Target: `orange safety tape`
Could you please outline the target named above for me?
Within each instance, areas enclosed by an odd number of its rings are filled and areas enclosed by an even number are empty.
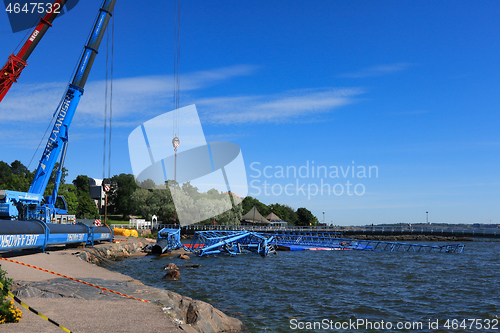
[[[41,268],[28,264],[13,260],[5,258],[0,257],[1,260],[3,260],[29,267],[43,271],[49,273],[62,277],[78,282],[103,290],[120,295],[126,297],[147,303],[151,303],[149,301],[131,296],[118,292],[90,283],[77,279],[58,273],[54,272]]]

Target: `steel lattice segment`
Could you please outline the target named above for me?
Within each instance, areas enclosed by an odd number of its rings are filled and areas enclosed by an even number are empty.
[[[165,252],[174,250],[183,247],[181,243],[180,236],[180,229],[172,229],[162,228],[158,233],[157,243],[152,247],[152,254],[161,254]]]
[[[225,254],[234,255],[251,252],[265,256],[275,252],[276,248],[276,241],[272,235],[255,233],[246,231],[202,231],[200,232],[196,232],[190,245],[187,249],[199,256],[202,256],[216,254]]]
[[[201,231],[196,232],[190,245],[185,248],[199,256],[215,254],[227,254],[234,255],[249,252],[257,253],[263,256],[273,253],[278,246],[287,247],[294,246],[312,250],[352,250],[369,251],[410,252],[431,252],[462,253],[465,245],[457,244],[442,245],[410,244],[406,243],[338,238],[339,234],[334,234],[318,232],[288,232],[269,234],[271,233],[257,233],[246,231]]]
[[[417,244],[413,244],[394,242],[363,240],[358,240],[332,237],[328,233],[326,237],[317,232],[316,235],[307,235],[301,232],[297,233],[290,232],[286,233],[276,233],[271,235],[275,237],[278,246],[301,246],[311,248],[343,250],[383,251],[387,251],[394,252],[398,251],[407,252],[435,252],[458,253],[462,253],[465,246],[460,244],[437,245]]]

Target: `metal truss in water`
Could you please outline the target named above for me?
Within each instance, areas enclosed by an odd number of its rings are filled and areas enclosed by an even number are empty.
[[[214,254],[225,254],[234,255],[251,252],[266,256],[275,252],[276,248],[276,241],[273,235],[257,233],[246,231],[203,231],[199,232],[196,232],[190,245],[185,247],[190,251],[199,256],[211,255]]]
[[[162,228],[158,233],[157,243],[151,247],[153,254],[159,254],[181,248],[182,246],[180,238],[180,233],[181,229],[172,229]]]
[[[405,252],[435,252],[458,253],[462,253],[465,246],[460,244],[437,245],[417,244],[413,244],[394,242],[367,240],[361,240],[338,238],[334,235],[331,236],[324,233],[297,233],[290,232],[286,233],[280,233],[266,234],[275,237],[278,246],[287,247],[291,246],[302,247],[305,249],[318,250],[352,250],[375,251],[387,251],[394,252],[398,251]]]
[[[338,238],[339,234],[291,232],[281,233],[258,233],[246,231],[201,231],[196,232],[190,245],[184,247],[198,256],[217,254],[225,254],[234,255],[251,252],[265,256],[272,253],[278,248],[292,250],[350,250],[373,251],[406,252],[432,252],[455,253],[462,253],[465,246],[460,244],[435,245],[419,244],[413,244],[394,242]]]

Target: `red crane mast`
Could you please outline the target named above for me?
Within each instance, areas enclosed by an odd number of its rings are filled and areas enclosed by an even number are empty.
[[[52,24],[53,21],[60,12],[68,0],[55,0],[51,7],[41,19],[20,50],[17,55],[12,54],[8,57],[8,61],[0,71],[0,102],[1,102],[13,83],[17,81],[23,69],[26,67],[28,58],[45,33]]]

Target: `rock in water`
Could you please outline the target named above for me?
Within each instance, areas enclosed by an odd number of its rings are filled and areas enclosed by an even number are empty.
[[[169,280],[178,280],[180,277],[180,272],[177,270],[172,270],[168,272],[162,279]]]
[[[180,254],[179,257],[181,259],[190,259],[190,257],[188,255],[184,254]]]
[[[178,270],[178,267],[173,263],[169,263],[168,265],[163,268],[166,270]]]
[[[198,300],[191,300],[186,313],[186,323],[190,325],[200,332],[239,332],[245,330],[244,325],[237,319],[229,317],[209,304]]]

